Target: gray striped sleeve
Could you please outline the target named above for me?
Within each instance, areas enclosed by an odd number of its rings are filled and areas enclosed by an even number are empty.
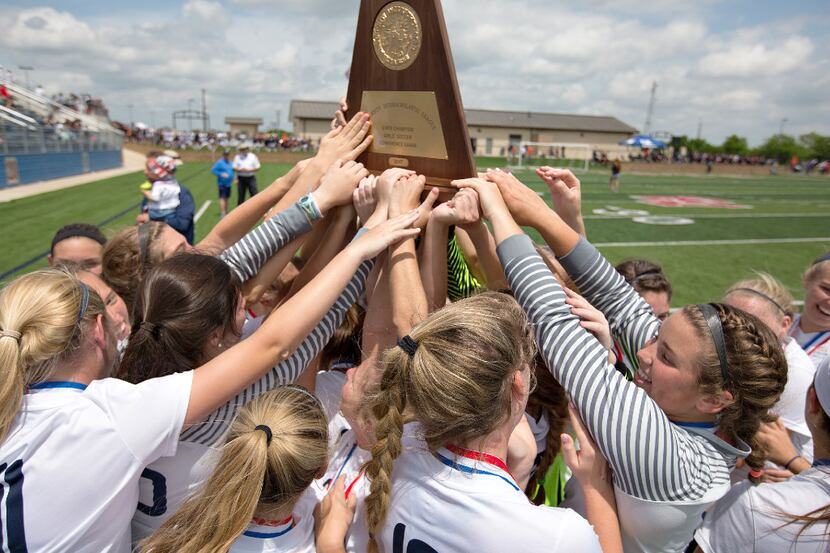
[[[259,380],[240,393],[226,404],[215,411],[204,421],[193,426],[181,435],[180,440],[210,446],[217,445],[240,408],[257,397],[277,387],[295,381],[312,360],[320,353],[342,322],[346,313],[357,300],[364,290],[367,277],[374,265],[374,261],[366,261],[359,266],[357,271],[333,305],[323,318],[299,346],[291,356],[277,365]]]
[[[271,218],[247,234],[235,244],[222,253],[219,257],[229,265],[241,282],[245,282],[257,274],[266,261],[287,244],[295,238],[310,231],[312,227],[301,208],[296,204]]]
[[[558,259],[579,288],[582,295],[606,316],[613,335],[620,345],[628,361],[628,365],[635,371],[639,364],[636,360],[636,353],[650,340],[657,335],[660,323],[655,317],[651,308],[640,296],[588,241],[582,238],[573,251]]]
[[[553,375],[566,390],[614,471],[616,484],[625,492],[641,499],[664,502],[697,500],[703,496],[715,480],[728,476],[728,467],[703,440],[693,438],[683,429],[671,423],[663,412],[643,391],[628,381],[607,362],[607,351],[591,334],[580,326],[578,317],[572,314],[563,291],[525,234],[506,239],[497,250],[515,298],[528,314],[540,350]],[[587,258],[586,268],[591,273],[581,281],[596,291],[603,288],[592,279],[608,278],[607,261]],[[611,297],[612,292],[604,292],[603,300],[622,312],[637,311]],[[581,261],[582,252],[575,250],[576,258]]]

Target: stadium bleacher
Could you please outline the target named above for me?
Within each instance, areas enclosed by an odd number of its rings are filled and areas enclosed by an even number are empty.
[[[0,105],[0,188],[118,167],[122,165],[121,148],[124,134],[110,124],[108,117],[93,113],[81,113],[11,81],[0,79],[8,94],[5,105]]]

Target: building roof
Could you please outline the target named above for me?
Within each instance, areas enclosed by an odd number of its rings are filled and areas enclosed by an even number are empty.
[[[263,119],[255,117],[237,117],[229,116],[225,118],[225,124],[252,124],[259,125],[263,124]]]
[[[595,132],[636,133],[636,129],[611,116],[603,116],[511,111],[469,109],[465,111],[468,126],[504,127],[528,128],[540,130],[566,130]],[[292,100],[289,118],[318,119],[330,120],[339,108],[338,102],[318,101]]]

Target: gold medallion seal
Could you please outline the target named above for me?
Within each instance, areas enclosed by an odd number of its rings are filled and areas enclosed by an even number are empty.
[[[379,13],[375,21],[373,31],[373,42],[376,55],[381,64],[391,70],[402,70],[408,68],[414,63],[420,51],[422,43],[422,29],[418,15],[407,3],[400,1],[394,1],[384,7]]]

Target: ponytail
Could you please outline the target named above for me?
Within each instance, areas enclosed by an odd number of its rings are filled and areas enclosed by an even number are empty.
[[[385,354],[383,362],[385,368],[378,390],[369,400],[375,421],[374,426],[376,441],[372,448],[372,458],[365,466],[366,474],[370,481],[370,493],[365,500],[367,519],[367,526],[370,534],[369,553],[377,553],[378,548],[375,536],[383,523],[389,506],[394,462],[401,453],[401,444],[406,406],[406,394],[402,383],[403,375],[408,374],[413,358],[399,347],[390,350]]]
[[[369,545],[369,552],[377,552],[376,540],[389,510],[394,460],[402,453],[401,442],[405,417],[417,420],[427,447],[433,452],[448,444],[463,444],[492,432],[511,417],[520,416],[526,404],[517,404],[513,377],[532,363],[536,351],[525,313],[512,297],[500,293],[486,292],[462,300],[433,313],[414,328],[409,338],[402,339],[399,346],[386,351],[382,359],[382,378],[376,390],[367,394],[366,403],[372,415],[376,440],[366,472],[370,482],[370,495],[365,499],[368,529],[373,538]],[[532,390],[535,374],[529,370],[528,379]]]
[[[268,450],[267,437],[263,432],[250,429],[245,433],[232,439],[224,446],[221,459],[201,492],[187,500],[178,511],[151,536],[139,544],[139,551],[157,553],[198,553],[208,551],[227,551],[233,542],[243,533],[253,517],[261,495],[268,464]]]
[[[201,490],[187,500],[178,511],[151,536],[139,544],[139,551],[146,553],[199,553],[205,551],[226,551],[245,530],[257,512],[271,513],[288,510],[293,506],[327,462],[328,444],[327,422],[319,401],[306,390],[293,386],[284,386],[263,395],[244,407],[232,424],[216,468]]]
[[[67,272],[59,269],[48,269],[27,274],[13,281],[0,291],[0,443],[5,441],[13,421],[20,408],[27,386],[45,381],[50,377],[57,363],[72,356],[83,345],[87,323],[104,313],[104,304],[98,295]]]

